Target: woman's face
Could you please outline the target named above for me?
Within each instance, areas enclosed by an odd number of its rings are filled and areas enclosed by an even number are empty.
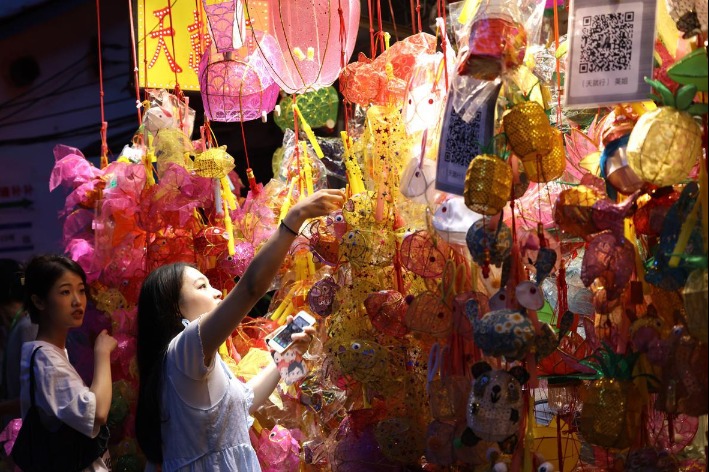
[[[42,321],[46,320],[50,323],[58,328],[73,328],[80,327],[83,322],[87,301],[86,289],[82,278],[77,274],[70,271],[65,271],[57,280],[49,291],[46,298],[42,299],[36,295],[32,295],[32,300],[36,307],[42,314]]]
[[[218,290],[212,287],[205,275],[198,270],[192,267],[186,267],[183,273],[183,282],[180,295],[179,308],[183,317],[189,321],[193,321],[203,314],[210,312],[219,304],[222,298],[222,293]]]

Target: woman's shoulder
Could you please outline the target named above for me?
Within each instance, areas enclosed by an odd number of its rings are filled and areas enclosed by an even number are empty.
[[[49,363],[63,363],[68,362],[66,351],[48,342],[35,340],[24,343],[22,347],[22,358],[28,365],[34,352],[38,349],[38,351],[35,357],[35,362],[44,364]]]

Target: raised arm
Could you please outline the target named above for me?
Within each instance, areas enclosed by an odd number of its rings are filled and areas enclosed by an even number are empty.
[[[210,362],[219,347],[234,330],[262,296],[266,293],[286,256],[296,235],[290,232],[288,228],[297,231],[307,219],[326,215],[340,208],[345,200],[344,192],[340,190],[325,189],[320,190],[293,206],[283,220],[287,228],[280,225],[276,231],[258,252],[235,287],[213,311],[203,316],[199,326],[205,361]]]

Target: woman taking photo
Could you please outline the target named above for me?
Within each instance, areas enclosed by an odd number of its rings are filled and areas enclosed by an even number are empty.
[[[155,269],[144,281],[138,301],[138,342],[137,349],[140,380],[140,388],[136,419],[137,439],[147,458],[154,464],[162,464],[163,472],[180,470],[201,471],[261,471],[259,463],[249,439],[250,416],[268,397],[281,379],[274,362],[245,385],[233,376],[217,352],[220,345],[227,339],[256,303],[268,290],[301,226],[306,219],[322,216],[339,209],[346,199],[341,190],[320,190],[292,207],[276,231],[260,250],[232,291],[222,301],[221,292],[213,288],[205,276],[192,266],[182,263],[171,264]],[[305,328],[304,332],[292,337],[306,346],[312,338],[314,328]]]

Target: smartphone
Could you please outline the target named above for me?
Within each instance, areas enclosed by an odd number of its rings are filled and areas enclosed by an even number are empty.
[[[302,332],[305,327],[314,325],[316,321],[313,316],[304,311],[299,311],[295,316],[291,322],[280,328],[272,334],[272,336],[268,341],[268,346],[276,352],[281,353],[287,350],[293,342],[292,337],[293,334]]]

